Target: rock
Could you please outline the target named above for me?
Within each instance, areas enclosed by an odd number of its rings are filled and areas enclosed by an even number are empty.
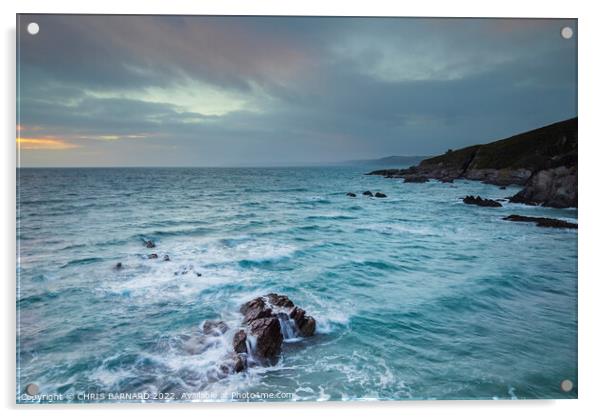
[[[149,259],[156,259],[158,258],[158,254],[154,253],[150,254],[148,256]]]
[[[429,178],[428,176],[416,175],[406,175],[402,178],[404,178],[404,183],[423,183],[428,182]]]
[[[247,364],[246,359],[243,355],[238,355],[235,357],[233,369],[235,373],[237,373],[241,372],[246,368]]]
[[[244,315],[243,324],[247,324],[247,331],[238,331],[233,340],[233,347],[236,352],[246,352],[246,340],[250,334],[255,340],[253,356],[261,359],[272,359],[277,356],[281,349],[285,331],[289,337],[290,332],[296,336],[307,337],[311,336],[315,333],[316,325],[315,319],[307,314],[304,310],[294,305],[293,301],[285,295],[271,293],[262,297],[258,297],[242,305],[240,311]],[[288,321],[293,320],[295,327],[289,330],[288,325],[284,331],[281,327],[281,321]]]
[[[505,186],[500,186],[499,188],[500,190],[504,190],[508,188]]]
[[[314,335],[316,326],[316,323],[314,318],[305,314],[307,313],[303,309],[296,307],[290,312],[290,318],[294,320],[297,327],[299,331],[300,336],[304,337],[308,337]]]
[[[533,175],[526,184],[525,188],[509,199],[514,203],[522,203],[532,205],[540,205],[559,208],[574,207],[578,207],[578,184],[577,180],[578,172],[577,166],[569,167],[562,166],[540,171]]]
[[[234,350],[237,353],[247,353],[247,348],[246,344],[247,336],[245,331],[244,330],[240,330],[235,333],[235,334],[233,338],[233,342],[232,342]]]
[[[228,325],[224,321],[218,320],[205,320],[202,326],[202,329],[205,334],[217,335],[221,335],[225,333],[228,329]]]
[[[280,354],[283,337],[281,331],[280,323],[277,317],[272,316],[270,317],[264,317],[254,320],[249,323],[249,331],[256,339],[254,355],[260,358],[260,359],[273,360]]]
[[[165,254],[167,255],[164,255],[163,260],[164,261],[170,261],[170,259],[169,255]]]
[[[146,240],[148,241],[144,241],[144,246],[147,248],[155,248],[156,245],[155,244],[152,240]]]
[[[364,191],[362,194],[365,196],[373,197],[373,193],[370,191]]]
[[[551,218],[539,217],[534,217],[518,215],[513,214],[503,218],[505,220],[516,222],[534,222],[537,226],[542,227],[564,228],[575,229],[579,228],[577,224],[568,222],[561,220]]]
[[[241,306],[240,311],[244,316],[243,323],[249,323],[255,320],[262,318],[266,318],[272,316],[272,311],[266,304],[263,298],[259,297],[246,303]]]
[[[120,270],[124,267],[123,266],[122,262],[118,262],[114,267],[115,270]]]
[[[269,303],[274,306],[288,308],[293,308],[294,304],[287,296],[274,293],[271,293],[265,296],[267,297]]]
[[[348,192],[347,194],[346,192],[346,196],[351,197],[356,197],[356,194],[352,192]]]
[[[201,273],[197,272],[195,272],[195,273],[197,277],[201,277],[203,275]]]
[[[246,369],[247,365],[246,356],[243,354],[238,354],[234,353],[228,357],[225,361],[219,368],[223,375],[222,377],[226,377],[228,374],[241,372]]]
[[[386,194],[380,192],[376,192],[375,195],[376,198],[385,198],[387,197]]]
[[[498,202],[494,200],[488,199],[484,199],[479,196],[466,196],[462,201],[466,204],[476,205],[486,207],[502,207],[502,205]]]

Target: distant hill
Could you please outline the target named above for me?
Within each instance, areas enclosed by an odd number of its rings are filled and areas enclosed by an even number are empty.
[[[352,160],[343,162],[342,164],[362,165],[383,166],[393,167],[396,166],[404,166],[412,165],[416,164],[425,159],[431,156],[389,156],[381,158],[375,159]]]
[[[525,189],[512,197],[511,201],[530,204],[540,204],[557,207],[577,207],[577,159],[578,119],[574,118],[483,145],[475,145],[457,150],[450,150],[444,154],[421,161],[419,165],[404,169],[377,170],[368,174],[402,178],[407,182],[421,182],[430,179],[437,179],[443,181],[452,181],[458,178],[481,181],[502,186],[511,184],[526,185]]]

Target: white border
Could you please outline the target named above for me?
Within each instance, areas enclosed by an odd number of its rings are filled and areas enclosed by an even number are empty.
[[[597,259],[602,252],[599,236],[602,232],[598,214],[601,210],[599,161],[602,157],[600,117],[600,75],[602,71],[600,48],[602,17],[594,2],[558,1],[534,2],[507,0],[496,2],[462,0],[444,1],[421,0],[412,2],[358,1],[305,0],[294,2],[272,0],[254,1],[235,0],[203,1],[100,0],[96,2],[69,0],[20,0],[16,5],[5,1],[1,2],[3,30],[2,80],[5,96],[2,102],[3,137],[2,194],[2,238],[0,252],[0,265],[5,268],[2,289],[4,337],[2,345],[2,371],[0,381],[0,394],[5,416],[38,414],[46,416],[104,416],[113,414],[164,418],[168,412],[178,416],[221,415],[243,415],[247,418],[267,416],[302,417],[310,414],[325,413],[335,417],[358,417],[373,413],[385,416],[428,416],[497,417],[543,415],[550,417],[589,416],[602,409],[597,402],[597,393],[600,386],[600,357],[602,353],[600,331],[602,277]],[[531,17],[552,17],[579,18],[579,157],[580,161],[579,264],[579,400],[553,401],[463,401],[347,403],[342,402],[290,404],[116,405],[87,406],[65,405],[45,406],[15,405],[15,140],[15,17],[16,13],[111,13],[144,14],[247,14],[382,16]]]

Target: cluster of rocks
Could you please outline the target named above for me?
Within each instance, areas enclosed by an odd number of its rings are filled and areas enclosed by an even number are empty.
[[[464,196],[463,201],[464,203],[474,205],[486,207],[502,207],[502,204],[501,204],[497,201],[490,199],[482,198],[479,196],[475,196],[469,195],[465,197]]]
[[[150,249],[156,247],[156,243],[151,240],[143,240],[143,246]],[[113,268],[116,270],[120,270],[124,268],[124,266],[122,262],[117,262]],[[158,259],[159,255],[156,253],[152,253],[147,255],[147,259]],[[169,254],[165,254],[162,258],[163,261],[171,261]]]
[[[240,372],[252,364],[274,364],[281,351],[284,338],[307,337],[314,335],[316,327],[316,321],[301,308],[297,306],[285,295],[271,293],[247,302],[240,307],[240,311],[243,315],[242,327],[234,335],[232,342],[233,355],[226,361],[223,367],[234,372]]]
[[[373,193],[373,192],[368,190],[363,192],[362,195],[369,197],[384,198],[388,197],[387,196],[387,195],[381,192],[377,192]],[[349,197],[357,197],[357,195],[356,194],[352,192],[348,192],[346,195]]]
[[[557,219],[552,218],[540,217],[533,217],[513,214],[503,218],[504,220],[516,222],[532,222],[536,224],[536,226],[543,227],[562,228],[575,229],[579,228],[577,224]]]

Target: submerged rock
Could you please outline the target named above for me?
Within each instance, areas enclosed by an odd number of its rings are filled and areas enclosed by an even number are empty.
[[[513,214],[503,218],[505,220],[516,222],[531,222],[536,223],[537,226],[542,227],[564,228],[573,229],[577,229],[578,225],[574,223],[569,222],[557,219],[541,217],[533,217]]]
[[[494,200],[490,199],[484,199],[479,196],[475,196],[477,197],[470,195],[472,196],[467,196],[463,198],[463,202],[466,204],[476,205],[486,207],[502,207],[502,204]]]
[[[205,334],[220,335],[225,333],[228,329],[228,325],[224,321],[218,320],[205,320],[202,326],[202,329]]]
[[[148,256],[149,259],[156,259],[158,258],[158,254],[154,253],[150,254]]]
[[[385,194],[380,192],[376,192],[375,195],[376,198],[385,198],[388,196]]]
[[[169,255],[165,254],[167,255],[164,255],[163,260],[164,261],[170,261],[170,259]]]
[[[352,192],[348,192],[347,194],[346,192],[346,196],[351,197],[356,197],[356,194]]]
[[[120,270],[124,267],[123,266],[122,262],[118,262],[114,267],[115,270]]]
[[[156,245],[155,244],[152,240],[146,240],[148,241],[144,241],[144,246],[147,248],[155,248]]]
[[[364,191],[362,194],[365,196],[373,197],[373,193],[370,191]]]

